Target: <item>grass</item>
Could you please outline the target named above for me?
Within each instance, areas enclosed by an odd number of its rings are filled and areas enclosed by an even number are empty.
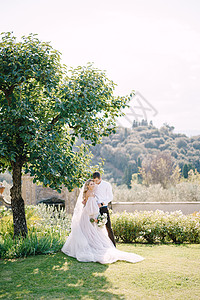
[[[124,251],[134,252],[145,257],[145,260],[139,263],[133,264],[125,262],[118,262],[108,265],[103,265],[96,263],[81,263],[72,258],[66,256],[61,252],[51,255],[45,255],[30,257],[24,259],[0,260],[0,299],[107,299],[193,299],[200,299],[200,246],[188,244],[178,245],[150,245],[118,244],[117,248]]]

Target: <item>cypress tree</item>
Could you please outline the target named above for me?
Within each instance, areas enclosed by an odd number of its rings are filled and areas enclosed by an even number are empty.
[[[184,164],[183,169],[183,176],[184,178],[188,178],[188,173],[189,169],[188,171],[188,165],[186,164]]]
[[[141,160],[139,156],[137,162],[137,179],[139,184],[143,183],[142,182],[142,175],[140,174],[140,170],[142,166],[141,164]]]

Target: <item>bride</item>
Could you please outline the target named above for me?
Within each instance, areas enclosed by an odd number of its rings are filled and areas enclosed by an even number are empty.
[[[144,258],[136,254],[132,253],[124,252],[116,249],[108,236],[105,226],[99,228],[97,218],[99,214],[99,208],[94,193],[95,185],[94,180],[90,179],[85,182],[84,187],[80,193],[75,207],[73,217],[72,216],[71,232],[64,245],[61,250],[61,251],[67,255],[75,258],[79,261],[84,262],[98,262],[102,264],[112,263],[118,260],[123,260],[135,263],[143,260]]]

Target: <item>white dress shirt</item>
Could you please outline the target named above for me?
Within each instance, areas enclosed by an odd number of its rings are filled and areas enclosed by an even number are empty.
[[[97,184],[94,192],[97,199],[97,203],[100,204],[100,203],[104,203],[104,206],[107,206],[109,202],[113,200],[113,198],[112,187],[110,183],[103,180],[101,180],[100,184]]]

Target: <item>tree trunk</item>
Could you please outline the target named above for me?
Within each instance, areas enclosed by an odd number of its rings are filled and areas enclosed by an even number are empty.
[[[21,184],[22,174],[22,164],[18,158],[16,161],[17,162],[13,162],[12,167],[13,187],[12,185],[11,192],[11,204],[13,215],[14,233],[14,237],[19,235],[26,236],[27,234],[27,227],[25,213],[24,201],[22,197],[21,188],[22,182]]]

